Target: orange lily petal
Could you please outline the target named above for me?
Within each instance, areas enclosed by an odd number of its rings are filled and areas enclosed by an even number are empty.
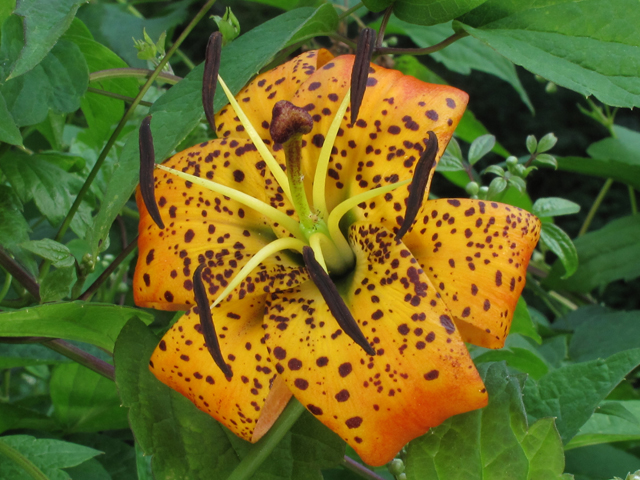
[[[465,109],[468,99],[468,94],[449,86],[428,84],[401,73],[371,64],[369,79],[356,126],[349,124],[349,115],[345,115],[341,128],[335,143],[328,173],[326,195],[329,211],[342,200],[373,188],[412,178],[417,161],[424,150],[429,131],[433,131],[439,139],[438,159],[442,155]],[[327,132],[340,103],[347,92],[354,56],[340,56],[320,68],[301,86],[291,100],[296,105],[305,108],[314,118],[314,129],[305,138],[309,143],[303,151],[305,165],[304,172],[309,192],[316,163]],[[403,188],[355,208],[355,219],[380,222],[391,228],[399,228],[404,212],[408,189]]]
[[[165,335],[151,357],[150,369],[159,380],[188,398],[201,410],[214,417],[237,435],[249,441],[255,441],[264,434],[279,415],[292,394],[278,379],[265,346],[261,341],[264,334],[261,324],[264,308],[265,294],[232,302],[224,302],[212,312],[218,333],[221,350],[234,375],[227,379],[213,361],[206,347],[196,307],[185,314]]]
[[[344,299],[370,344],[378,351],[376,357],[369,357],[340,329],[316,287],[310,281],[292,290],[271,295],[265,315],[266,341],[276,368],[297,398],[313,414],[352,446],[366,463],[376,466],[386,464],[409,441],[453,415],[483,407],[487,402],[486,391],[461,338],[436,290],[411,254],[401,242],[396,243],[391,232],[382,226],[359,222],[350,227],[350,240],[357,258],[355,271],[345,288]]]
[[[155,225],[138,193],[137,201],[140,212],[139,235],[139,255],[134,277],[134,297],[137,305],[168,310],[185,310],[194,305],[191,276],[197,265],[207,262],[203,277],[210,295],[215,298],[256,252],[276,238],[267,219],[260,213],[235,201],[179,178],[167,172],[156,170],[156,197],[166,228],[161,230]],[[265,165],[250,141],[225,139],[206,142],[188,149],[167,160],[164,164],[178,170],[215,181],[251,195],[260,200],[270,202],[265,191]],[[246,296],[290,287],[307,278],[305,270],[283,252],[269,258],[234,291],[241,298]],[[286,205],[284,198],[280,203]]]
[[[271,144],[271,138],[269,130],[273,107],[279,100],[289,100],[291,96],[304,81],[320,67],[332,59],[332,55],[328,50],[320,49],[303,53],[290,61],[259,75],[237,94],[236,99],[251,122],[267,145]],[[249,138],[230,105],[226,106],[216,115],[217,134],[219,138],[225,138],[229,136],[236,138]]]
[[[440,199],[426,202],[413,228],[403,239],[430,279],[438,287],[438,291],[452,313],[463,338],[466,342],[488,348],[501,348],[507,336],[516,305],[525,284],[527,265],[540,235],[540,221],[533,215],[519,208],[494,202],[466,199]]]

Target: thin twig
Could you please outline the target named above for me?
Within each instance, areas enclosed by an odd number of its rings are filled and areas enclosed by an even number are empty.
[[[421,55],[427,55],[440,50],[460,39],[469,35],[465,32],[458,32],[439,43],[429,47],[423,48],[396,48],[384,47],[375,49],[375,54],[381,55],[390,54],[408,54],[416,56]]]
[[[347,45],[352,49],[355,50],[358,44],[347,37],[336,33],[333,33],[328,36],[335,40],[343,43]]]
[[[577,237],[580,237],[586,233],[597,211],[608,191],[613,183],[613,179],[609,178],[605,183],[601,189],[599,193],[591,207],[580,230],[577,235]]]
[[[0,265],[24,287],[38,302],[40,301],[39,286],[35,279],[18,263],[12,258],[4,248],[0,246]]]
[[[55,339],[41,343],[45,346],[56,352],[61,354],[88,368],[110,380],[115,382],[115,371],[114,366],[90,354],[70,343],[64,340],[59,339]]]
[[[126,102],[131,103],[135,100],[134,98],[108,91],[94,88],[92,87],[88,87],[87,90],[89,92],[98,94],[112,98],[122,100]],[[148,107],[152,106],[151,102],[144,101],[140,101],[139,104],[140,105]]]
[[[361,477],[365,479],[372,480],[385,480],[381,476],[370,470],[363,465],[356,461],[345,455],[344,458],[343,466],[347,469],[355,473]]]
[[[109,69],[97,71],[90,74],[89,77],[90,82],[106,79],[129,77],[149,78],[156,71],[142,68],[115,68],[113,69]],[[161,79],[170,84],[176,84],[183,78],[166,72],[159,72],[156,77],[157,79]]]
[[[342,20],[350,15],[365,5],[361,2],[350,8],[346,9],[344,8],[347,8],[339,5],[334,5],[338,8],[343,9],[345,10],[339,15],[338,20]]]
[[[375,48],[380,49],[382,45],[384,39],[384,35],[388,22],[393,11],[393,4],[386,9],[383,17],[381,23],[377,36]]]
[[[113,261],[105,270],[83,294],[78,297],[79,300],[88,301],[115,270],[137,246],[138,236],[136,236],[132,241]]]

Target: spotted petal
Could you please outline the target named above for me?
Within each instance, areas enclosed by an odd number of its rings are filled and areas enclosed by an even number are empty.
[[[291,396],[290,391],[277,376],[266,349],[261,340],[264,334],[261,324],[264,307],[264,295],[233,302],[224,302],[212,312],[218,333],[221,350],[234,375],[227,379],[212,360],[205,344],[196,307],[185,314],[165,335],[154,352],[150,362],[150,369],[159,380],[188,398],[201,410],[214,417],[241,438],[255,442],[264,434],[279,415]]]
[[[438,159],[442,155],[466,107],[468,95],[458,89],[444,85],[427,84],[395,70],[391,70],[371,64],[368,82],[358,120],[353,127],[349,122],[350,115],[345,115],[334,146],[327,179],[326,196],[329,211],[342,200],[373,188],[412,178],[416,164],[427,143],[428,131],[434,131],[439,141]],[[330,124],[348,88],[354,56],[339,56],[320,68],[303,83],[291,100],[294,104],[305,108],[314,118],[314,128],[306,138],[310,141],[304,150],[305,178],[309,192],[316,164]],[[399,227],[403,218],[408,189],[402,188],[379,199],[375,199],[355,209],[355,219],[380,222],[391,229]]]
[[[426,202],[412,230],[403,239],[434,285],[451,311],[464,341],[488,348],[501,348],[507,336],[516,305],[525,284],[527,265],[540,235],[540,222],[536,217],[519,208],[499,203],[465,199],[442,199]]]
[[[141,306],[171,310],[184,310],[194,305],[192,275],[198,264],[207,263],[203,276],[209,295],[215,298],[251,257],[276,237],[267,219],[260,213],[235,201],[163,171],[156,170],[155,182],[156,198],[167,228],[160,230],[151,218],[139,195],[137,199],[140,212],[139,235],[139,256],[134,278],[134,294],[136,303]],[[179,153],[165,162],[166,166],[229,186],[263,201],[266,201],[265,183],[266,167],[252,144],[246,140],[223,139],[206,142]],[[306,277],[305,269],[283,252],[269,258],[234,291],[238,297],[290,287]]]
[[[393,234],[382,226],[359,222],[350,227],[350,240],[357,258],[355,272],[342,286],[344,299],[369,342],[378,352],[373,358],[365,354],[338,326],[317,289],[309,282],[293,290],[271,295],[265,315],[266,341],[276,368],[294,394],[317,418],[347,441],[368,464],[376,466],[388,462],[409,441],[453,415],[486,406],[486,391],[446,307],[410,252],[402,243],[393,241]]]

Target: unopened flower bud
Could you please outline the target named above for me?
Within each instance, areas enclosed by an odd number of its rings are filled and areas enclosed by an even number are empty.
[[[510,156],[506,159],[506,163],[508,167],[512,167],[518,164],[518,158],[514,156]]]
[[[387,466],[389,472],[393,475],[397,476],[403,473],[405,469],[405,467],[404,463],[401,459],[397,458],[396,458],[390,462]]]
[[[479,191],[480,188],[477,182],[470,182],[466,185],[465,189],[468,195],[477,195]]]

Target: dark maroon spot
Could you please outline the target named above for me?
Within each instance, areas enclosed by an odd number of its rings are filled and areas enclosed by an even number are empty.
[[[419,350],[421,350],[425,348],[426,344],[424,342],[420,341],[419,340],[416,344],[416,348]]]
[[[498,270],[495,275],[495,283],[498,287],[502,285],[502,272],[499,270]]]
[[[395,135],[399,134],[401,132],[401,128],[397,126],[393,125],[388,128],[388,133]]]
[[[294,382],[295,386],[299,389],[301,390],[305,390],[308,388],[309,384],[307,380],[299,378],[297,378]]]
[[[484,311],[488,311],[490,309],[491,305],[490,301],[487,299],[486,299],[483,306]]]
[[[343,402],[347,401],[350,397],[350,396],[349,392],[345,389],[343,389],[335,395],[336,400],[339,402]]]
[[[314,415],[318,416],[323,414],[323,410],[321,408],[311,404],[308,404],[307,407],[308,410]]]
[[[151,249],[148,253],[146,259],[146,264],[149,265],[154,259],[154,254],[155,250],[153,249]]]
[[[189,356],[183,354],[180,356],[181,360],[185,361],[189,361],[190,360]]]
[[[143,279],[146,286],[149,287],[150,285],[150,278],[149,274],[146,273],[143,275]]]
[[[376,78],[370,77],[367,80],[367,86],[370,87],[375,86],[378,82]]]
[[[233,172],[234,180],[237,182],[241,182],[244,180],[245,176],[245,174],[240,170],[236,170]]]
[[[462,312],[461,316],[464,318],[468,317],[470,314],[470,307],[466,307]]]
[[[210,384],[214,384],[215,383],[213,378],[211,376],[207,376],[205,380],[206,380],[206,382]]]
[[[338,369],[339,371],[340,376],[344,378],[352,372],[352,364],[347,362],[340,365]]]
[[[345,423],[349,429],[351,429],[358,428],[362,423],[363,419],[360,417],[355,417],[349,418]]]
[[[429,372],[425,374],[424,373],[424,378],[429,381],[437,379],[439,376],[439,371],[434,369]]]
[[[190,243],[193,239],[195,235],[195,233],[192,229],[188,229],[184,236],[184,240],[186,243]]]
[[[434,332],[430,332],[425,338],[428,343],[430,343],[434,341],[436,336]]]
[[[161,340],[158,346],[159,346],[160,350],[165,351],[167,350],[166,344],[165,340]]]
[[[438,113],[436,111],[432,110],[428,110],[425,114],[430,120],[437,121],[439,117]]]
[[[317,367],[323,367],[327,365],[329,360],[328,357],[321,357],[316,360]]]
[[[164,294],[164,298],[169,302],[173,302],[174,297],[172,293],[170,291],[166,291]]]
[[[398,327],[397,331],[403,335],[407,335],[410,331],[410,328],[406,325],[408,324],[403,324]]]
[[[321,83],[319,82],[314,82],[310,84],[308,88],[309,91],[313,91],[316,90],[321,87]]]
[[[295,358],[293,358],[288,361],[288,366],[290,370],[297,370],[301,369],[302,365],[302,363],[299,359]]]
[[[452,109],[456,108],[456,104],[454,100],[450,98],[447,98],[446,101],[448,107]]]
[[[455,330],[455,328],[451,319],[448,315],[441,315],[440,317],[440,321],[441,325],[445,328],[445,330],[448,334],[452,334]]]
[[[283,360],[285,357],[286,359],[286,350],[278,346],[273,350],[274,356],[279,360]]]
[[[374,320],[378,320],[383,317],[384,314],[383,313],[380,309],[377,309],[371,316],[371,318]]]
[[[460,202],[459,200],[455,199],[448,199],[447,202],[451,205],[455,207],[459,207],[461,203]]]

